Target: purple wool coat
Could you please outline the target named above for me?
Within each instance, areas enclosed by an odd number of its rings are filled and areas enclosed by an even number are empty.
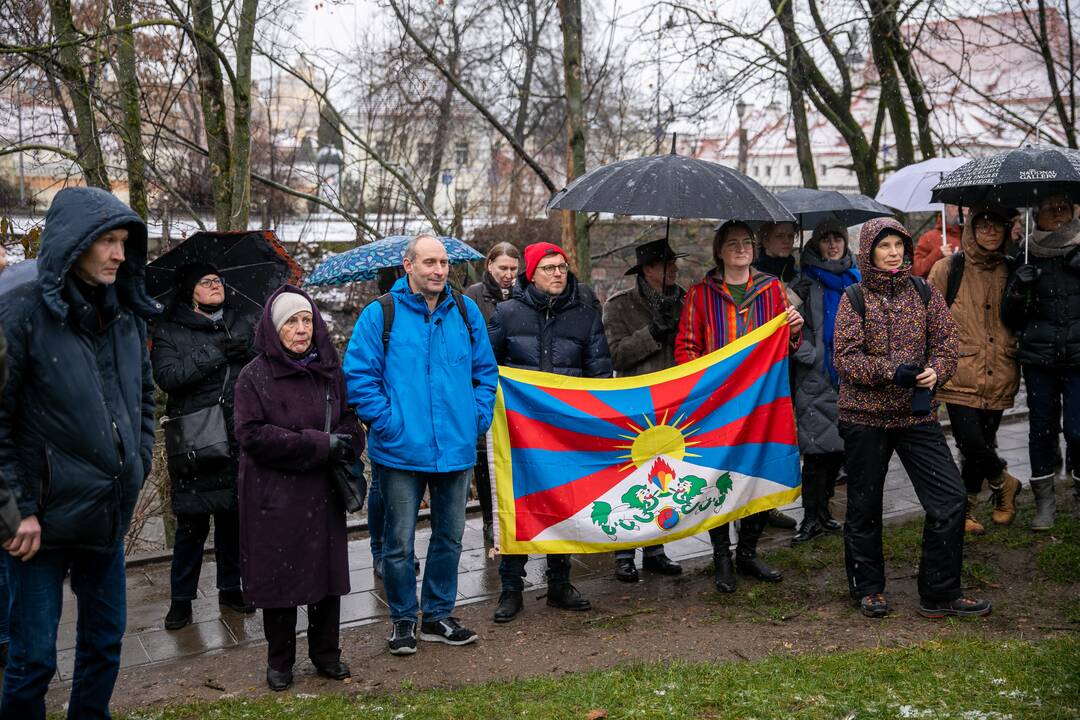
[[[284,608],[314,603],[329,595],[341,596],[350,592],[345,511],[329,480],[329,434],[324,431],[328,386],[331,406],[331,432],[351,435],[357,457],[364,448],[364,436],[353,410],[347,406],[345,384],[339,357],[317,308],[313,312],[314,344],[318,357],[305,367],[286,356],[269,314],[273,299],[283,292],[306,294],[293,286],[283,286],[269,298],[255,336],[255,349],[260,354],[241,371],[235,386],[235,430],[240,449],[238,488],[240,523],[240,551],[243,597],[259,608]]]

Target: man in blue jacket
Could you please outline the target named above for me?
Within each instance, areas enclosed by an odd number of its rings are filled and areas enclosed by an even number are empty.
[[[369,304],[358,318],[343,362],[350,402],[361,419],[369,425],[368,452],[378,474],[386,516],[383,555],[383,580],[394,629],[388,643],[391,654],[413,654],[416,650],[417,603],[414,566],[414,538],[418,509],[426,487],[429,492],[431,534],[419,605],[424,613],[419,639],[459,646],[475,642],[476,633],[461,626],[452,614],[456,601],[459,562],[470,471],[475,463],[477,438],[488,430],[492,417],[498,373],[479,308],[474,302],[447,287],[449,264],[446,248],[434,235],[420,234],[408,244],[403,263],[406,276],[396,282],[388,296],[390,313],[382,301]]]
[[[45,695],[56,668],[56,642],[66,574],[76,597],[78,619],[75,664],[68,710],[68,718],[109,718],[108,705],[119,669],[121,645],[126,619],[126,590],[123,540],[141,487],[150,470],[154,437],[154,390],[148,354],[145,320],[162,308],[147,295],[143,279],[148,236],[142,219],[112,195],[98,188],[69,188],[58,193],[47,214],[37,264],[38,280],[6,293],[0,312],[0,322],[8,339],[8,382],[0,399],[0,473],[12,486],[22,519],[14,538],[6,544],[12,600],[11,639],[0,710],[0,718],[45,718]]]

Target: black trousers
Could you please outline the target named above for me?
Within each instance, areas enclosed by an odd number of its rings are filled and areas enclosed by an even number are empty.
[[[844,463],[844,452],[831,452],[833,453],[809,454],[803,456],[802,475],[802,502],[805,515],[812,512],[821,513],[826,509],[829,501],[834,493],[836,482]]]
[[[767,524],[768,512],[760,512],[742,518],[739,522],[736,552],[737,557],[751,558],[755,556],[758,542]],[[714,552],[729,552],[730,538],[729,524],[724,524],[708,530]]]
[[[844,531],[846,567],[850,594],[855,599],[884,591],[886,582],[882,540],[883,489],[889,462],[894,451],[898,454],[925,512],[918,589],[922,599],[948,601],[961,597],[961,573],[964,533],[965,491],[940,425],[935,421],[909,427],[889,428],[841,423],[840,430],[845,442],[847,481],[847,510]]]
[[[209,534],[211,514],[184,514],[176,516],[177,522],[171,567],[171,599],[177,601],[192,601],[197,595],[197,588],[202,566],[204,545]],[[216,584],[219,591],[239,590],[241,586],[239,559],[239,515],[237,510],[214,513],[214,545],[217,570]]]
[[[491,488],[491,481],[486,450],[478,450],[476,464],[474,468],[474,478],[478,499],[480,504],[483,522],[487,525],[492,523],[493,511],[493,500]]]
[[[340,596],[328,596],[318,602],[307,606],[308,623],[308,654],[313,663],[319,666],[327,666],[340,661],[339,631],[340,627]],[[268,665],[281,673],[291,670],[295,662],[296,652],[296,637],[297,607],[263,609],[264,634],[268,643]]]
[[[946,405],[951,424],[951,431],[961,455],[961,476],[968,494],[975,494],[981,491],[984,483],[997,478],[1007,465],[998,455],[996,449],[996,436],[1004,411],[977,409],[950,403]]]

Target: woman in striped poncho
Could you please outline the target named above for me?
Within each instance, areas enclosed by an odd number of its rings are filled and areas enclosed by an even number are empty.
[[[717,266],[688,291],[675,344],[676,361],[681,364],[707,354],[743,336],[787,311],[793,350],[798,346],[804,318],[793,308],[788,308],[785,288],[779,279],[751,268],[755,247],[753,230],[741,221],[729,221],[720,226],[714,238],[713,253]],[[779,582],[783,575],[757,557],[757,544],[767,522],[767,511],[745,517],[741,522],[734,566],[731,558],[729,526],[725,524],[710,530],[715,566],[715,585],[720,592],[731,593],[736,589],[736,571],[769,582]]]

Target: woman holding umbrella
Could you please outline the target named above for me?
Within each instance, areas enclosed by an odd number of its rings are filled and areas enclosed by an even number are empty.
[[[1027,239],[1027,260],[1015,270],[1009,281],[1003,306],[1003,319],[1008,326],[1016,331],[1018,342],[1017,358],[1023,371],[1030,415],[1029,450],[1032,476],[1030,482],[1037,508],[1031,526],[1033,530],[1049,530],[1055,521],[1054,467],[1060,415],[1063,411],[1067,458],[1080,458],[1080,220],[1075,219],[1072,200],[1062,193],[1044,197],[1037,207],[1036,226]],[[1080,481],[1074,468],[1071,473],[1075,497],[1080,508]]]
[[[703,280],[690,288],[684,301],[683,312],[675,342],[675,360],[681,364],[703,356],[741,337],[786,311],[791,332],[792,350],[798,347],[803,318],[797,311],[788,307],[783,284],[775,277],[758,271],[752,267],[755,249],[754,233],[748,224],[735,220],[726,222],[717,229],[713,244],[713,254],[716,265]],[[728,594],[736,590],[736,571],[767,582],[780,582],[782,573],[763,562],[757,555],[757,544],[767,522],[767,512],[760,512],[741,519],[735,563],[731,559],[729,525],[725,524],[710,530],[715,568],[715,584],[718,591]]]
[[[151,357],[155,382],[167,395],[165,414],[174,418],[222,404],[232,458],[200,466],[181,457],[168,457],[172,508],[177,522],[171,572],[171,604],[165,619],[166,630],[178,630],[192,621],[191,601],[196,598],[205,542],[214,519],[218,598],[220,604],[237,612],[252,613],[254,608],[242,600],[239,560],[239,520],[237,502],[237,448],[233,428],[233,397],[236,378],[252,356],[253,317],[238,313],[226,303],[225,286],[218,269],[208,263],[191,263],[177,270],[175,295],[166,317],[155,327]]]
[[[793,545],[805,543],[827,532],[838,532],[842,527],[831,515],[828,505],[844,461],[843,442],[839,434],[837,401],[839,388],[839,375],[833,363],[833,345],[837,311],[845,288],[860,281],[861,275],[849,250],[847,228],[838,220],[826,220],[817,225],[801,256],[802,274],[790,288],[803,301],[800,307],[805,320],[802,342],[794,357],[794,399],[800,448],[803,454],[802,481],[803,520],[792,540]]]

